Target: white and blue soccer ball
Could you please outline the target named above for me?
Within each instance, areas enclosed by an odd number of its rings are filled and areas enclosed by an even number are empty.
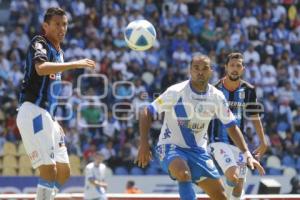
[[[152,47],[156,39],[156,31],[154,27],[149,21],[145,20],[134,20],[128,24],[124,32],[124,37],[127,44],[129,48],[133,50],[140,51],[144,51]]]

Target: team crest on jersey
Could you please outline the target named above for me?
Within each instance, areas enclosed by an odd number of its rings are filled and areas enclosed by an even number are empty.
[[[202,104],[200,104],[200,103],[196,105],[195,110],[198,114],[199,113],[203,112],[204,108]]]
[[[240,90],[239,95],[240,100],[241,99],[245,99],[245,91],[244,90]]]

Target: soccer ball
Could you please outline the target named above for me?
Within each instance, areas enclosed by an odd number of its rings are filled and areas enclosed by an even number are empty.
[[[148,49],[152,47],[156,39],[156,32],[154,27],[149,21],[145,20],[136,20],[131,22],[127,25],[127,26],[124,32],[124,37],[127,44],[130,49],[138,51],[143,51]]]

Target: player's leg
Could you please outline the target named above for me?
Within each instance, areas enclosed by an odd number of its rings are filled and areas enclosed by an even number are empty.
[[[55,120],[54,125],[55,131],[54,135],[55,141],[55,158],[57,171],[57,175],[55,181],[55,187],[54,185],[55,191],[54,196],[58,193],[62,185],[69,179],[70,175],[70,169],[69,158],[67,153],[67,149],[65,145],[64,138],[64,134],[61,129],[58,123]]]
[[[226,178],[225,184],[224,184],[226,195],[229,200],[234,189],[238,183],[239,179],[238,178],[239,172],[235,157],[229,145],[224,143],[219,142],[217,143],[213,143],[209,145],[210,152],[211,154],[214,158],[217,163],[220,167]]]
[[[40,171],[40,176],[37,187],[37,192],[36,199],[39,200],[44,198],[46,200],[50,200],[54,199],[52,195],[55,181],[56,177],[56,165],[42,165],[38,167],[39,173]]]
[[[232,199],[234,200],[238,200],[242,199],[243,189],[244,183],[246,179],[247,172],[248,170],[246,162],[246,159],[243,153],[235,146],[231,146],[233,145],[230,146],[234,155],[236,161],[238,165],[239,172],[238,176],[239,180],[237,185],[235,187],[232,194]]]
[[[196,195],[194,190],[193,189],[192,184],[191,173],[188,165],[186,161],[185,155],[180,148],[175,145],[171,145],[167,144],[168,145],[160,145],[156,147],[156,152],[157,156],[160,160],[160,163],[164,171],[170,174],[170,176],[178,181],[179,191],[180,196],[181,200],[194,200],[196,199]]]
[[[171,176],[178,181],[179,191],[180,196],[182,200],[192,200],[196,199],[196,196],[192,185],[191,174],[190,170],[186,161],[179,157],[178,157],[171,161],[171,162],[169,165],[169,171]]]
[[[24,102],[19,110],[17,118],[17,123],[22,139],[25,149],[31,161],[33,168],[38,168],[40,174],[40,178],[37,187],[37,199],[41,199],[44,198],[45,200],[52,199],[51,195],[53,190],[54,185],[54,181],[56,177],[56,169],[54,157],[54,147],[53,126],[51,122],[51,117],[49,113],[35,105],[30,103]]]
[[[244,184],[245,180],[244,178],[240,178],[238,183],[235,187],[232,194],[232,198],[230,199],[235,200],[240,200],[242,199],[243,189]]]
[[[198,186],[202,188],[205,193],[213,200],[226,200],[226,196],[225,192],[221,179],[217,179],[207,178],[203,180],[199,182],[198,181]]]

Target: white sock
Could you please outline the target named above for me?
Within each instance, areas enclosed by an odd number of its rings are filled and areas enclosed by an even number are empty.
[[[37,189],[36,198],[35,200],[52,200],[55,198],[52,196],[53,188],[42,186],[44,185],[38,185]]]
[[[231,200],[242,200],[242,198],[240,197],[236,197],[232,195],[231,198]]]
[[[227,180],[226,181],[225,185],[224,183],[225,187],[224,185],[225,189],[225,191],[227,198],[227,200],[232,200],[231,196],[232,198],[232,193],[235,186],[235,184]]]

